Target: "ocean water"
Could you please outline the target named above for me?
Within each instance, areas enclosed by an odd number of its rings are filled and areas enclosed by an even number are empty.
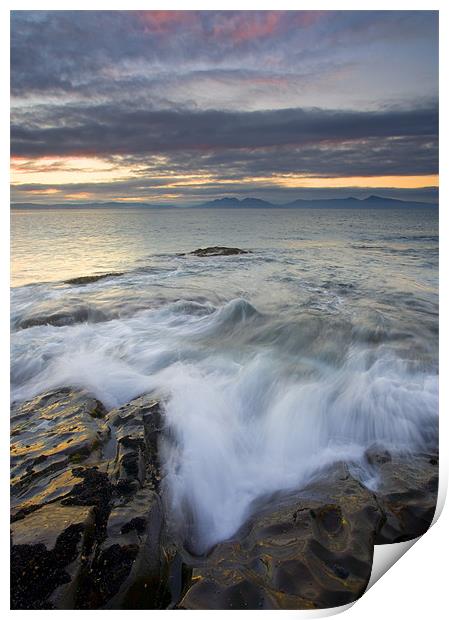
[[[438,216],[436,208],[390,210],[146,210],[12,211],[11,392],[13,401],[27,399],[47,389],[70,385],[90,389],[108,408],[120,405],[146,392],[162,396],[172,442],[161,447],[164,459],[166,494],[174,515],[190,517],[197,547],[201,550],[232,535],[250,513],[252,503],[264,494],[304,486],[323,467],[341,458],[351,463],[367,484],[377,483],[362,455],[373,442],[411,455],[436,446],[438,429]],[[235,246],[252,251],[245,255],[203,258],[178,254],[211,245]],[[82,285],[64,283],[69,278],[111,272],[123,274]]]

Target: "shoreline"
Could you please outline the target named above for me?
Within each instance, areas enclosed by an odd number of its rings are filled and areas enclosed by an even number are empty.
[[[366,452],[366,459],[382,478],[374,493],[353,477],[346,463],[334,464],[301,490],[276,493],[269,501],[258,500],[256,509],[232,538],[214,545],[205,555],[195,556],[188,549],[189,533],[171,525],[178,518],[169,512],[160,453],[161,440],[166,440],[163,408],[159,400],[145,395],[110,411],[86,391],[64,388],[46,393],[12,408],[12,478],[11,497],[12,537],[12,607],[25,609],[169,608],[192,609],[300,609],[332,607],[354,601],[362,595],[369,581],[374,544],[385,544],[413,539],[425,532],[432,522],[438,488],[438,454],[420,454],[408,460],[375,446]]]

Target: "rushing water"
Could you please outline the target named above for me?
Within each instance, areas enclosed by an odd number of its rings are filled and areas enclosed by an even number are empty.
[[[436,208],[421,210],[175,210],[120,210],[12,212],[12,399],[27,399],[47,389],[66,385],[87,387],[109,407],[120,405],[139,395],[154,390],[164,398],[167,423],[175,440],[163,448],[167,486],[173,510],[192,515],[200,548],[232,535],[248,514],[251,503],[260,495],[303,485],[322,466],[342,458],[357,464],[368,478],[362,454],[374,441],[409,453],[425,449],[437,439],[438,389],[438,217]],[[178,254],[211,245],[230,245],[252,250],[247,255],[202,258]],[[64,284],[68,278],[112,271],[124,274],[81,285]]]

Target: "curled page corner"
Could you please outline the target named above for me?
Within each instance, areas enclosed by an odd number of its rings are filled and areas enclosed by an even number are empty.
[[[371,576],[366,591],[367,591],[420,539],[428,533],[426,531],[423,535],[408,541],[393,543],[394,544],[375,545],[374,550]],[[447,480],[440,470],[439,475],[439,484],[437,502],[433,519],[430,528],[434,525],[440,516],[446,499],[447,491]]]
[[[418,537],[409,541],[383,545],[375,545],[374,550],[371,576],[366,591],[367,591],[394,565],[418,540],[422,537]]]

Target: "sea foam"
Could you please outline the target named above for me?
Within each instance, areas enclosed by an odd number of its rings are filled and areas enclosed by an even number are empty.
[[[299,323],[283,325],[281,319],[261,313],[245,299],[234,299],[222,306],[182,300],[126,317],[95,324],[83,323],[59,327],[43,325],[15,332],[12,347],[12,399],[25,400],[48,389],[71,385],[89,390],[109,408],[119,406],[144,393],[154,392],[163,398],[167,433],[171,439],[161,445],[165,475],[165,497],[180,524],[188,522],[190,542],[198,553],[233,535],[249,515],[254,501],[269,493],[302,487],[322,468],[341,459],[356,464],[360,477],[372,475],[362,455],[373,442],[409,453],[425,450],[437,441],[438,383],[436,374],[404,359],[387,342],[373,347],[362,341],[349,343],[339,357],[328,353],[332,337],[326,340],[326,356],[310,359],[310,334],[290,339],[290,346],[279,347],[279,339],[272,336],[283,331],[307,330],[307,313]],[[335,349],[341,348],[337,327],[334,340]]]

